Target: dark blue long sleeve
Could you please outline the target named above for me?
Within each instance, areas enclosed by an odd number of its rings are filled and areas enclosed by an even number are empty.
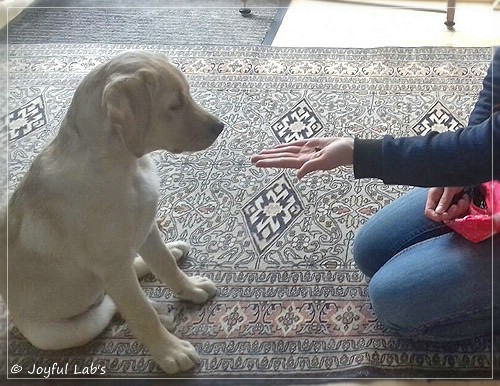
[[[500,105],[500,47],[494,53],[492,64],[489,68],[486,76],[483,81],[483,88],[479,95],[478,99],[473,110],[470,115],[468,125],[475,125],[483,122],[491,116],[493,107],[499,105]]]
[[[354,152],[354,173],[356,178],[379,178],[388,184],[403,184],[428,187],[433,186],[461,186],[472,185],[500,178],[500,157],[497,153],[494,158],[492,149],[500,149],[500,113],[492,113],[492,109],[500,100],[500,49],[497,49],[483,83],[483,88],[469,120],[469,125],[454,132],[436,133],[432,132],[425,136],[408,137],[396,139],[390,136],[377,140],[355,139]]]

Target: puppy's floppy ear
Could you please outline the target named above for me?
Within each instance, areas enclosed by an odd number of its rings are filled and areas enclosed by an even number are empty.
[[[138,158],[145,154],[145,138],[150,127],[152,112],[152,105],[159,82],[156,73],[150,70],[143,69],[129,75],[121,75],[114,78],[105,86],[102,96],[102,106],[106,112],[111,127],[118,132],[126,148]]]

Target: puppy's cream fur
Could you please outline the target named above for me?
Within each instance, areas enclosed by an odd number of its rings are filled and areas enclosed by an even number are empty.
[[[159,182],[153,163],[147,153],[162,149],[175,153],[199,151],[211,145],[222,130],[223,124],[193,101],[190,95],[188,84],[183,75],[160,54],[130,51],[120,55],[90,72],[79,85],[56,137],[37,157],[9,201],[8,220],[3,223],[2,235],[3,239],[8,225],[8,271],[4,247],[1,253],[1,294],[6,300],[8,275],[8,308],[15,325],[32,344],[42,349],[57,350],[84,344],[100,334],[117,310],[122,314],[132,332],[148,349],[160,367],[169,374],[192,368],[200,360],[193,346],[170,333],[141,289],[138,277],[151,271],[183,299],[199,303],[204,302],[216,293],[215,285],[206,278],[185,276],[175,261],[188,253],[190,247],[182,241],[164,245],[155,221],[159,192]]]

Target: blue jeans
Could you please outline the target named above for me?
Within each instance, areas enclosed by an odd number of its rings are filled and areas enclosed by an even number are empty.
[[[500,240],[498,236],[477,244],[468,241],[441,223],[434,222],[425,217],[424,210],[428,189],[416,188],[379,211],[361,228],[356,236],[353,249],[354,259],[359,269],[370,278],[369,293],[374,311],[380,322],[400,335],[426,340],[455,340],[483,336],[492,336],[492,268],[500,275],[499,258],[492,259],[492,248],[496,251],[500,250]],[[495,293],[495,314],[500,295]]]

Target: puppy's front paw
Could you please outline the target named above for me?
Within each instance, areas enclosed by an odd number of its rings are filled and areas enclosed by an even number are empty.
[[[179,339],[172,335],[172,337],[168,343],[163,343],[164,347],[160,350],[156,352],[151,352],[157,364],[168,374],[174,374],[180,371],[186,371],[192,368],[201,361],[198,354],[192,344],[186,341]]]
[[[178,296],[185,300],[191,301],[195,303],[203,303],[214,296],[215,296],[216,292],[216,287],[214,283],[209,279],[201,276],[193,276],[187,278],[189,279],[188,283],[182,291],[178,293]]]

